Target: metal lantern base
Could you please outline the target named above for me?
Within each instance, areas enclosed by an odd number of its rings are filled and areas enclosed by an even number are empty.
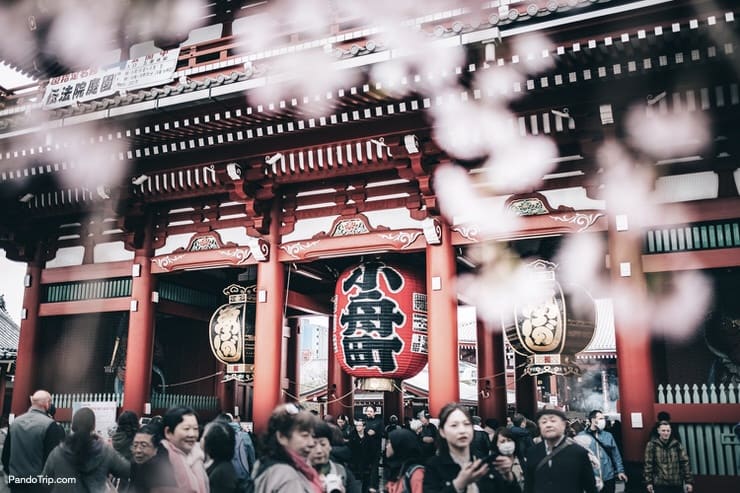
[[[370,391],[392,391],[396,390],[395,380],[386,378],[357,378],[357,387],[359,390]]]
[[[564,376],[571,375],[580,376],[582,372],[581,368],[575,362],[575,358],[567,355],[557,354],[552,355],[528,355],[526,367],[524,371],[524,375],[536,376],[543,374],[550,374]]]

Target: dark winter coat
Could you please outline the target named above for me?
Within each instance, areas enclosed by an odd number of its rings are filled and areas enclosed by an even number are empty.
[[[525,493],[584,493],[597,493],[597,491],[593,469],[586,449],[574,443],[568,444],[562,451],[552,454],[553,458],[538,469],[539,464],[546,456],[546,442],[542,441],[531,448],[528,453],[525,471]]]
[[[461,468],[452,458],[446,448],[441,448],[438,455],[430,458],[426,463],[424,481],[424,493],[457,493],[452,482],[459,473]],[[477,485],[480,493],[520,493],[520,489],[516,481],[508,482],[491,468],[491,472],[477,481]],[[471,454],[471,461],[477,458]]]
[[[162,446],[158,447],[156,455],[146,462],[142,464],[132,463],[129,488],[127,493],[150,493],[154,488],[165,487],[176,488],[177,484],[167,451]]]
[[[132,459],[131,445],[133,441],[135,433],[132,433],[121,430],[116,430],[111,439],[112,446],[121,456],[130,462]]]
[[[350,466],[352,470],[357,476],[361,477],[363,473],[368,471],[379,462],[380,455],[380,451],[377,447],[374,439],[366,434],[362,437],[355,431],[351,436],[349,444],[351,452],[351,461]]]
[[[213,462],[206,470],[208,475],[210,492],[213,493],[238,493],[238,482],[236,473],[233,465],[231,461]]]
[[[110,446],[106,444],[100,439],[96,437],[94,441],[90,455],[79,467],[74,453],[65,442],[56,447],[49,456],[44,467],[42,474],[50,478],[76,478],[76,484],[61,484],[55,485],[50,489],[50,493],[97,493],[106,491],[106,482],[109,474],[121,478],[128,478],[130,470],[130,464],[124,459]]]

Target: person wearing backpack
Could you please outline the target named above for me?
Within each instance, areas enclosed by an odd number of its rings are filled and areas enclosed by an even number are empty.
[[[210,493],[240,493],[238,482],[232,462],[235,446],[235,433],[228,424],[219,420],[215,420],[206,426],[202,438],[203,450],[211,462],[206,466],[206,472],[208,476]]]
[[[606,421],[603,412],[599,410],[594,410],[589,413],[590,426],[578,435],[589,435],[592,439],[589,445],[589,449],[599,460],[601,471],[601,475],[604,485],[601,493],[614,493],[616,486],[616,480],[627,481],[621,456],[615,440],[611,433],[605,431]]]
[[[424,469],[421,451],[421,446],[414,432],[401,428],[397,428],[389,433],[386,443],[385,454],[386,459],[384,471],[386,480],[386,493],[423,493]]]
[[[248,483],[251,482],[251,474],[256,458],[255,447],[249,433],[242,429],[239,423],[235,421],[229,413],[223,413],[216,418],[230,427],[234,432],[235,437],[234,452],[231,462],[237,477],[238,485],[238,491],[243,492],[248,490]]]
[[[595,444],[593,436],[579,434],[572,437],[573,441],[582,447],[587,451],[592,468],[596,486],[596,489],[601,493],[603,493],[604,482],[603,480],[600,460],[592,450]]]
[[[525,493],[597,493],[596,483],[588,452],[565,435],[567,420],[566,414],[558,409],[552,409],[544,408],[537,415],[537,422],[542,440],[529,449],[525,468]]]

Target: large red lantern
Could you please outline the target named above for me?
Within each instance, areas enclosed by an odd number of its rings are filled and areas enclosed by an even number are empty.
[[[345,371],[358,379],[358,387],[364,390],[394,390],[393,381],[414,377],[427,363],[427,300],[424,276],[408,268],[379,261],[372,261],[347,269],[339,276],[336,287],[335,317],[333,345],[336,358]]]
[[[535,300],[528,300],[515,306],[512,315],[503,319],[502,324],[509,342],[516,352],[527,357],[527,363],[524,373],[531,375],[546,373],[559,375],[580,374],[581,370],[576,364],[575,354],[583,350],[592,339],[596,325],[596,309],[594,301],[583,288],[576,286],[562,286],[556,279],[555,272],[558,265],[544,260],[536,260],[528,265],[533,285],[533,291],[541,295]]]

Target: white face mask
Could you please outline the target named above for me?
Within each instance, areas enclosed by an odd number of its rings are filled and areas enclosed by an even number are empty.
[[[508,441],[502,443],[498,445],[498,449],[501,454],[504,455],[509,456],[514,454],[516,445],[514,442]]]
[[[600,419],[595,422],[596,426],[599,430],[604,430],[606,425],[606,421],[604,419]]]

